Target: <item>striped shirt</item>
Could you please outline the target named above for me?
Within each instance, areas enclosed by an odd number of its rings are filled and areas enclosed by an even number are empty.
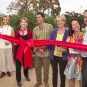
[[[33,30],[33,36],[34,40],[48,40],[50,36],[50,34],[53,29],[52,25],[47,23],[44,23],[42,27],[36,26]],[[45,50],[42,54],[39,50],[35,52],[35,55],[41,57],[48,57],[50,53],[49,54],[49,49],[45,49]],[[38,48],[40,48],[39,46]]]

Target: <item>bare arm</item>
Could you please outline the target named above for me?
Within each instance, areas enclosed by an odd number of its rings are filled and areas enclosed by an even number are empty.
[[[11,36],[14,37],[14,29],[12,27],[11,32]]]

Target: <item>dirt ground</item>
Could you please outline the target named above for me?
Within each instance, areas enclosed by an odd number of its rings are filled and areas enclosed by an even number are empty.
[[[35,68],[29,69],[29,76],[31,81],[26,81],[26,80],[23,74],[23,66],[22,68],[22,72],[21,70],[22,74],[22,78],[21,83],[22,81],[22,87],[34,87],[35,82],[36,84],[36,79]],[[6,74],[5,77],[1,78],[0,79],[0,87],[18,87],[16,82],[15,73],[16,72],[12,72],[12,76],[10,77],[9,78]],[[50,65],[49,78],[49,87],[52,87],[52,70]],[[60,81],[59,74],[58,75],[58,87],[60,87],[59,84],[60,86]],[[70,87],[68,85],[68,82],[70,81],[66,80],[66,87]],[[74,87],[79,87],[78,84],[77,80],[76,82],[76,86]],[[43,84],[39,87],[45,87],[44,83],[41,83]],[[0,73],[1,73],[1,72],[0,71]]]

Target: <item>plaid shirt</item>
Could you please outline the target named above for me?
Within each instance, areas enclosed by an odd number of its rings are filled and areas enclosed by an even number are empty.
[[[42,27],[36,26],[33,30],[33,36],[34,40],[48,40],[50,36],[50,34],[53,29],[52,25],[47,23],[44,23]],[[49,49],[45,49],[43,53],[39,52],[41,51],[36,51],[35,54],[36,55],[40,57],[48,57],[50,53],[49,54]],[[38,48],[40,48],[39,46]]]

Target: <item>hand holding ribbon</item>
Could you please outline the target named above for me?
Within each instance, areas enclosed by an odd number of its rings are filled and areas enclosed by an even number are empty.
[[[39,49],[41,53],[43,53],[45,49],[45,46],[41,46],[40,49]]]
[[[81,50],[87,51],[87,45],[77,44],[75,43],[65,42],[53,40],[35,40],[31,39],[27,40],[23,40],[22,38],[17,38],[5,35],[0,34],[0,38],[7,40],[11,42],[13,42],[19,44],[20,46],[17,53],[17,59],[21,62],[22,61],[21,58],[24,52],[24,59],[25,57],[24,61],[25,63],[24,68],[28,67],[28,66],[32,67],[32,52],[30,48],[34,46],[44,46],[55,45],[62,46],[67,48],[71,48]],[[28,58],[29,61],[27,61]],[[19,58],[20,56],[20,60]]]
[[[28,40],[24,40],[21,38],[17,38],[5,35],[0,34],[0,38],[7,40],[11,42],[13,42],[17,44],[19,44],[19,48],[17,52],[16,58],[21,62],[22,62],[22,57],[24,54],[24,68],[31,67],[32,67],[32,54],[31,47],[35,46],[34,45],[34,41],[33,38]]]

